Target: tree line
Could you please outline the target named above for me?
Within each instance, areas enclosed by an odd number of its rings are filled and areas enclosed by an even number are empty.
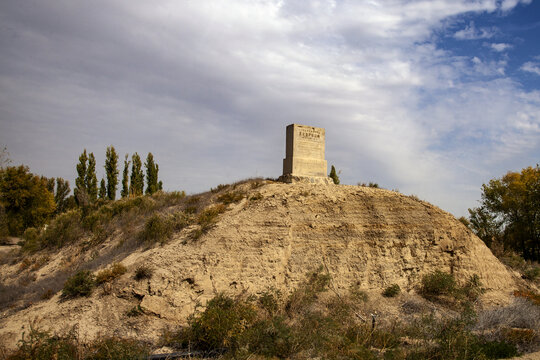
[[[77,207],[86,207],[100,201],[115,201],[118,188],[118,154],[113,146],[108,146],[106,152],[105,167],[105,176],[101,179],[99,189],[96,173],[96,160],[93,153],[87,153],[85,148],[76,166],[77,176],[72,196],[69,181],[62,178],[49,178],[32,174],[27,166],[10,166],[10,161],[5,147],[0,154],[0,237],[11,235],[18,236],[28,227],[41,227],[53,216]],[[152,153],[148,153],[144,167],[146,171],[146,190],[145,187],[145,176],[140,156],[135,152],[129,161],[129,154],[125,155],[122,179],[122,187],[120,194],[122,198],[146,194],[150,195],[162,189],[162,183],[158,178],[159,166],[155,161]]]

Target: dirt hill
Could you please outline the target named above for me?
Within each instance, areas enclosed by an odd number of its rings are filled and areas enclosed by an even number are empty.
[[[105,260],[101,268],[114,261],[121,261],[129,270],[118,279],[100,288],[89,297],[61,300],[59,291],[49,299],[6,310],[0,320],[0,338],[6,346],[13,348],[23,329],[33,322],[44,328],[61,331],[77,326],[82,338],[111,334],[155,341],[165,327],[183,323],[198,303],[204,303],[218,292],[238,293],[243,291],[256,294],[274,287],[287,294],[304,280],[306,273],[322,266],[331,275],[333,290],[346,292],[352,285],[376,293],[391,284],[398,284],[404,292],[414,295],[423,275],[438,270],[453,273],[458,280],[464,281],[474,274],[478,275],[487,291],[481,300],[485,305],[506,303],[520,280],[495,258],[485,244],[451,215],[428,203],[393,191],[359,186],[287,184],[264,181],[224,187],[218,192],[205,194],[207,203],[230,202],[215,224],[206,232],[198,230],[201,225],[193,224],[174,234],[166,244],[141,247]],[[89,250],[83,241],[49,253],[48,263],[34,272],[39,282],[65,271],[67,265],[83,267],[98,256],[122,244],[122,233],[137,230],[119,227],[99,247]],[[8,263],[1,266],[2,281],[6,284],[21,283],[22,265]],[[150,280],[134,280],[134,271],[140,264],[154,269]],[[186,209],[193,201],[189,197],[160,211],[166,213],[176,209]],[[139,305],[144,312],[143,316],[129,317],[127,312]],[[135,226],[141,229],[143,221]]]

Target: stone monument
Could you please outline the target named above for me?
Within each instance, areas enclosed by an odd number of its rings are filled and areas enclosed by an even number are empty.
[[[333,182],[327,177],[327,162],[325,159],[325,129],[297,124],[292,124],[286,127],[286,156],[283,160],[283,174],[278,180],[289,183],[296,182],[319,183],[329,184]]]

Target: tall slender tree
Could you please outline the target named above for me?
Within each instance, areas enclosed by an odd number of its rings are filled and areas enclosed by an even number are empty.
[[[129,196],[129,168],[130,162],[128,159],[128,154],[125,155],[123,174],[122,183],[121,197],[124,198]]]
[[[159,167],[154,161],[152,153],[148,153],[148,155],[145,163],[146,173],[147,186],[146,190],[146,194],[152,194],[160,190],[160,185],[158,181],[158,175]]]
[[[105,166],[107,181],[107,187],[106,185],[108,199],[115,200],[117,187],[118,183],[118,156],[116,152],[114,147],[112,146],[107,147],[106,156]]]
[[[78,175],[75,181],[74,195],[77,205],[82,206],[86,201],[88,196],[87,191],[87,182],[86,184],[87,169],[88,165],[87,164],[88,158],[87,153],[85,148],[83,152],[79,157],[79,162],[76,166],[76,168]]]
[[[107,193],[107,189],[106,185],[105,180],[106,179],[102,178],[100,183],[99,194],[98,193],[99,199],[108,199]]]
[[[144,186],[144,176],[142,168],[142,163],[139,155],[136,152],[132,157],[131,179],[130,180],[130,196],[138,196],[143,194]]]
[[[96,161],[93,153],[90,153],[88,157],[88,164],[86,176],[85,181],[87,189],[88,196],[91,203],[97,199],[98,191],[97,179],[95,170],[96,166]]]
[[[56,206],[56,212],[61,213],[67,210],[68,205],[68,201],[67,199],[70,192],[70,188],[69,181],[65,180],[62,178],[56,178],[56,191],[54,195]]]

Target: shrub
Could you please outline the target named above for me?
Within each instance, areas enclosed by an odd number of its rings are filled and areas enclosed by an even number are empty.
[[[151,278],[153,274],[153,270],[149,266],[142,264],[136,268],[134,277],[136,280],[149,279]]]
[[[443,295],[449,295],[453,294],[456,288],[455,278],[450,274],[437,270],[429,274],[424,275],[421,282],[421,293],[424,297],[428,298]]]
[[[480,295],[486,291],[482,288],[482,284],[478,275],[474,274],[468,280],[464,286],[459,289],[459,292],[463,294],[468,300],[473,301],[477,300]]]
[[[540,277],[540,266],[535,266],[533,265],[523,271],[523,278],[533,281]]]
[[[394,284],[392,285],[391,285],[384,290],[382,294],[386,297],[395,297],[400,294],[401,290],[398,284]]]
[[[28,359],[37,360],[64,359],[78,359],[78,341],[74,333],[63,336],[53,336],[48,332],[35,329],[31,324],[28,336],[23,332],[21,339],[18,343],[18,349],[12,354],[5,359],[10,360],[24,360]]]
[[[173,223],[168,219],[162,217],[162,216],[155,214],[147,220],[143,229],[139,236],[141,240],[152,243],[158,242],[163,244],[169,240],[172,235],[173,231]]]
[[[57,216],[49,225],[45,231],[41,234],[41,238],[40,240],[42,247],[62,247],[68,244],[74,243],[77,240],[85,233],[81,226],[81,212],[78,210],[71,210]]]
[[[94,276],[90,271],[86,270],[81,270],[74,275],[67,279],[64,285],[62,292],[62,298],[72,298],[84,296],[90,296],[95,286],[95,280]]]
[[[183,344],[195,349],[204,350],[213,350],[223,348],[234,350],[238,349],[243,332],[252,324],[256,318],[256,313],[255,309],[251,303],[238,299],[234,299],[222,293],[209,301],[204,311],[191,317],[188,322],[190,326],[180,333],[180,339]]]
[[[269,319],[258,321],[244,333],[243,340],[248,346],[249,352],[269,357],[276,357],[282,359],[287,359],[294,353],[296,342],[296,337],[291,327],[287,325],[284,318],[277,316]]]
[[[232,191],[221,195],[217,197],[217,200],[221,202],[226,205],[233,203],[236,203],[243,199],[245,195],[243,193],[236,191]]]
[[[22,246],[22,251],[27,252],[33,253],[37,251],[41,248],[40,239],[39,240],[40,235],[38,230],[34,227],[30,227],[25,230],[22,236],[24,240],[24,242]]]
[[[127,339],[123,339],[115,337],[106,338],[98,340],[89,346],[88,354],[85,358],[85,360],[122,360],[126,359],[135,360],[146,360],[149,355],[149,350],[147,346],[135,340]]]
[[[320,266],[316,271],[309,273],[307,281],[294,291],[289,298],[285,308],[289,314],[300,311],[313,303],[318,297],[318,295],[326,290],[330,282],[330,275],[322,273],[324,267]]]
[[[208,208],[202,211],[197,218],[197,222],[201,227],[205,231],[215,224],[219,215],[226,211],[226,207],[221,204],[220,205],[216,205]]]
[[[98,284],[102,284],[108,282],[110,282],[119,277],[127,272],[127,269],[123,264],[119,263],[114,263],[110,268],[100,271],[96,276],[95,282]]]

